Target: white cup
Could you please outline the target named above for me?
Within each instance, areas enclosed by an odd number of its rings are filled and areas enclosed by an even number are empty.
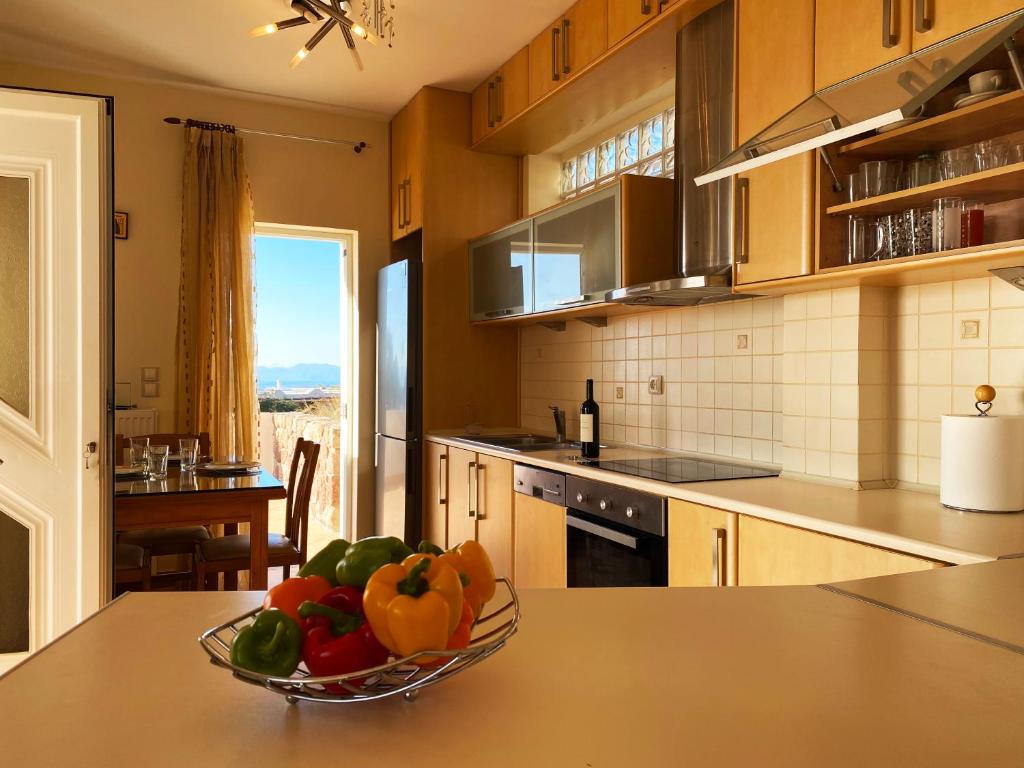
[[[975,74],[969,78],[969,86],[972,94],[981,94],[1005,89],[1009,79],[1009,72],[1006,70],[988,70]]]

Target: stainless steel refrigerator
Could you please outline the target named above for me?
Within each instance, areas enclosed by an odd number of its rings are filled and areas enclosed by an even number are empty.
[[[375,458],[376,496],[375,531],[377,535],[394,535],[415,546],[421,538],[421,436],[422,424],[421,391],[422,387],[421,338],[421,263],[413,260],[402,260],[381,269],[378,274],[377,359],[377,384]]]

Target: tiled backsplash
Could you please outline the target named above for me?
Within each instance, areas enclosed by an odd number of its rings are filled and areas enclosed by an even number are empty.
[[[569,435],[578,436],[578,410],[587,377],[595,380],[595,397],[601,408],[601,432],[603,439],[775,463],[782,463],[782,298],[755,298],[696,307],[666,309],[610,318],[604,329],[570,320],[562,333],[535,325],[523,329],[521,340],[522,425],[532,430],[552,431],[551,404],[566,409]],[[648,393],[648,377],[663,376],[663,394]]]
[[[995,413],[1024,413],[1024,293],[994,277],[898,288],[854,287],[612,317],[604,329],[569,320],[563,333],[532,325],[521,334],[521,425],[534,431],[552,432],[551,404],[567,410],[569,435],[578,437],[578,408],[587,378],[594,378],[604,439],[779,464],[787,472],[869,484],[891,481],[934,486],[939,482],[939,416],[972,411],[974,386],[989,382],[998,389]],[[664,394],[648,394],[647,379],[654,374],[664,376]]]
[[[998,389],[993,414],[1024,414],[1024,292],[994,277],[894,288],[892,302],[894,316],[892,337],[893,413],[891,479],[930,486],[939,484],[940,415],[974,413],[974,388],[988,382]]]

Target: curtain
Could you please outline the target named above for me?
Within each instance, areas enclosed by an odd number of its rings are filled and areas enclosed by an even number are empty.
[[[185,129],[180,280],[177,334],[177,366],[176,415],[178,432],[209,432],[213,457],[252,461],[257,459],[257,427],[258,411],[254,359],[253,276],[252,236],[254,224],[250,185],[245,165],[243,142],[232,126],[188,121]]]

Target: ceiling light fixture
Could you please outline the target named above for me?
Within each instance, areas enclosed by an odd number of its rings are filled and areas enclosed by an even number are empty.
[[[268,36],[283,30],[307,24],[320,24],[319,28],[289,62],[289,67],[294,68],[304,61],[320,41],[337,25],[358,70],[362,71],[363,67],[360,55],[356,47],[355,37],[376,45],[384,41],[391,48],[394,35],[394,0],[360,0],[360,10],[358,20],[352,9],[352,3],[347,0],[292,0],[284,0],[295,16],[275,23],[261,25],[251,30],[250,35],[254,37]]]

